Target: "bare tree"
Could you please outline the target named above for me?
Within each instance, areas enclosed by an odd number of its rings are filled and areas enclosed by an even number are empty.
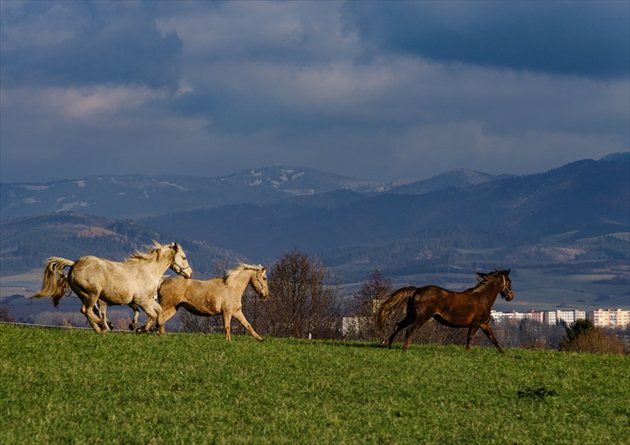
[[[77,327],[87,327],[87,322],[84,316],[79,312],[68,312],[54,311],[56,312],[47,311],[45,312],[41,312],[34,316],[33,322],[37,325],[54,326]]]
[[[0,304],[0,321],[5,322],[15,322],[16,320],[11,313],[10,307],[4,304]]]
[[[271,336],[304,338],[310,335],[316,338],[334,338],[339,336],[341,318],[340,311],[341,290],[338,283],[330,283],[331,277],[327,268],[319,261],[296,249],[275,262],[269,275],[270,298],[262,304],[250,302],[249,311],[256,311],[255,317],[261,331]]]
[[[344,321],[345,328],[344,336],[348,338],[367,340],[378,340],[380,336],[379,330],[376,325],[376,312],[381,301],[387,298],[390,294],[392,290],[392,285],[390,280],[383,277],[377,268],[370,277],[363,283],[361,287],[352,297]]]

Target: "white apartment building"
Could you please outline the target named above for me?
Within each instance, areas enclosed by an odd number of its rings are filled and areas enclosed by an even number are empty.
[[[550,311],[508,312],[500,312],[492,310],[491,312],[491,316],[494,321],[509,320],[517,320],[528,319],[549,325],[554,325],[564,321],[568,325],[579,319],[586,319],[586,311],[578,310],[562,310]]]
[[[596,327],[600,327],[623,328],[630,325],[630,310],[614,309],[599,309],[594,311],[572,310],[539,311],[517,312],[514,311],[506,312],[491,311],[491,316],[494,321],[509,320],[518,320],[527,319],[549,325],[555,325],[563,321],[568,325],[580,319],[590,319]]]
[[[586,319],[586,311],[578,310],[558,310],[554,311],[545,311],[544,319],[543,323],[550,325],[554,325],[564,321],[568,325],[574,322],[579,319]]]
[[[500,312],[493,310],[491,312],[491,318],[495,321],[510,320],[514,320],[531,319],[532,317],[531,313],[529,312],[526,313],[513,311],[507,312]]]

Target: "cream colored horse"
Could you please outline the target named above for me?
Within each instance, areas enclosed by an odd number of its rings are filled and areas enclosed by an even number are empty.
[[[237,267],[232,269],[223,277],[218,277],[207,281],[193,280],[185,280],[177,277],[163,281],[158,291],[158,298],[162,311],[158,317],[156,328],[160,335],[165,335],[164,325],[176,312],[178,308],[182,307],[193,314],[201,316],[211,316],[222,314],[223,318],[226,340],[231,340],[230,329],[231,317],[236,318],[258,341],[264,341],[255,331],[242,313],[242,296],[248,285],[252,286],[262,299],[267,298],[268,294],[266,267],[241,264]]]
[[[55,307],[63,296],[68,295],[73,291],[81,300],[83,304],[81,311],[96,332],[110,331],[105,314],[107,305],[136,305],[144,310],[148,317],[146,325],[138,330],[144,332],[151,328],[161,310],[160,305],[153,298],[156,293],[165,271],[169,268],[186,278],[192,277],[192,270],[187,261],[185,251],[176,243],[164,246],[154,242],[154,249],[146,253],[135,253],[123,262],[115,262],[92,256],[81,257],[74,262],[69,260],[57,257],[49,258],[45,267],[42,288],[33,298],[52,297]],[[93,311],[97,301],[100,307],[101,316],[97,316]],[[69,267],[68,273],[64,274],[65,267]]]

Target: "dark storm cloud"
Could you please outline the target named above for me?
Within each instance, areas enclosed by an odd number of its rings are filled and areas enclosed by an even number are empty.
[[[629,150],[630,92],[628,81],[628,2],[435,2],[431,1],[333,2],[242,1],[220,2],[86,1],[0,2],[2,73],[0,89],[0,172],[2,181],[39,181],[108,173],[178,173],[214,176],[272,163],[304,166],[362,178],[392,180],[423,178],[461,167],[495,173],[534,173],[579,159],[601,157],[615,151]]]
[[[150,3],[133,6],[94,2],[68,2],[54,3],[42,2],[43,6],[30,3],[18,14],[8,9],[2,23],[19,29],[22,20],[32,33],[48,31],[35,28],[39,24],[32,18],[38,16],[48,22],[59,19],[57,33],[48,42],[45,38],[36,40],[22,39],[3,33],[3,45],[1,74],[3,85],[33,84],[59,86],[84,86],[104,84],[127,85],[142,85],[152,88],[166,87],[172,89],[177,89],[180,72],[179,64],[182,47],[182,42],[175,32],[161,33],[156,27]],[[65,30],[66,36],[59,37]]]
[[[348,30],[358,31],[376,52],[387,51],[412,53],[421,57],[441,62],[458,62],[475,65],[558,74],[579,75],[600,78],[628,77],[630,66],[629,3],[625,1],[562,2],[558,1],[520,2],[490,2],[347,2],[342,9]]]

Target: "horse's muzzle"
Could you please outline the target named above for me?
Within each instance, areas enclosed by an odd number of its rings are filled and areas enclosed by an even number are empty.
[[[191,278],[193,274],[192,268],[189,266],[185,268],[183,268],[177,264],[173,264],[172,268],[174,272],[182,276],[187,279]]]

